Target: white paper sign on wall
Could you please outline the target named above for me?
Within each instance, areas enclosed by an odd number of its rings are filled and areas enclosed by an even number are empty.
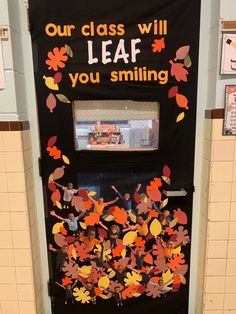
[[[5,87],[5,73],[4,68],[3,57],[3,53],[1,39],[0,42],[0,89],[4,89]]]

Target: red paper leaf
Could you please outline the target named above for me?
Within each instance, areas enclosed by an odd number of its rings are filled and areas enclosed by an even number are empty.
[[[154,43],[152,44],[153,52],[161,52],[165,47],[164,36],[163,38],[154,40]]]
[[[170,59],[171,69],[171,76],[174,76],[175,78],[178,82],[182,81],[187,82],[187,78],[188,72],[184,67],[184,64],[180,63],[175,63],[171,60]]]
[[[85,222],[86,225],[89,226],[94,226],[94,225],[99,223],[100,215],[96,213],[90,213],[89,215],[84,218]]]
[[[48,140],[47,147],[51,147],[55,144],[57,140],[57,136],[53,136]]]
[[[178,223],[184,225],[186,225],[188,220],[186,213],[179,209],[175,210],[174,211],[174,218],[177,218],[178,219]]]
[[[52,182],[49,182],[48,185],[48,189],[52,192],[53,192],[57,189],[56,185]]]
[[[61,195],[59,190],[57,189],[52,193],[51,198],[51,199],[54,204],[56,201],[60,201],[61,199]]]
[[[184,95],[177,93],[176,96],[176,101],[178,106],[182,108],[185,108],[187,110],[189,109],[188,104],[188,100]]]
[[[79,192],[79,196],[85,199],[85,200],[89,199],[88,196],[88,191],[84,189],[80,189]]]
[[[57,103],[55,96],[51,93],[50,93],[47,98],[46,101],[46,105],[52,114],[54,108],[56,107],[56,101]]]
[[[53,175],[53,179],[55,180],[59,179],[64,176],[64,166],[60,167],[59,167],[54,170]]]
[[[57,47],[56,47],[52,50],[54,51],[49,51],[47,55],[48,57],[48,59],[44,62],[48,65],[48,69],[50,70],[53,69],[54,71],[58,71],[58,68],[63,68],[65,67],[65,63],[63,62],[67,61],[68,57],[66,54],[66,50],[65,47],[61,47],[60,49]]]
[[[173,86],[173,87],[169,89],[168,94],[168,98],[172,98],[175,97],[178,92],[178,86]]]
[[[152,190],[148,189],[148,186],[146,190],[147,191],[147,195],[149,196],[151,200],[156,201],[160,201],[162,196],[161,192],[158,190]]]
[[[171,172],[170,168],[166,165],[165,165],[162,170],[164,176],[169,177],[170,177],[171,173]]]
[[[180,47],[176,52],[176,59],[181,60],[183,60],[185,58],[189,51],[190,47],[191,46],[182,46],[184,47]]]
[[[54,84],[55,84],[59,83],[62,79],[62,73],[61,72],[57,72],[56,74],[55,72],[54,79]]]
[[[140,202],[140,196],[138,192],[136,190],[133,195],[135,202],[138,203]]]
[[[100,236],[106,239],[108,236],[107,231],[103,229],[99,228],[98,231],[99,236]]]

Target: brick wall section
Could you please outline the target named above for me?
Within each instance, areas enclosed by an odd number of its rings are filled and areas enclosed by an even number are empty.
[[[41,293],[42,282],[39,261],[39,248],[35,208],[32,166],[32,156],[30,134],[29,130],[23,131],[0,131],[0,314],[28,314],[43,313]],[[34,296],[37,295],[37,300]]]
[[[202,172],[203,182],[208,182],[208,186],[206,190],[208,197],[207,226],[205,274],[204,293],[204,314],[236,314],[236,136],[222,136],[222,131],[223,119],[205,119],[205,129],[203,165]]]

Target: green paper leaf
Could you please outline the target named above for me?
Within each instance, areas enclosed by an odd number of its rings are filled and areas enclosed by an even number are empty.
[[[58,99],[60,101],[64,103],[70,103],[70,101],[65,95],[61,94],[56,94],[56,96]]]

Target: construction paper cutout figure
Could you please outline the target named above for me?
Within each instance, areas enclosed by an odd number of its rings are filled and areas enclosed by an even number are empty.
[[[111,187],[116,193],[122,201],[122,202],[124,206],[124,208],[128,214],[131,212],[132,204],[132,199],[129,193],[125,193],[124,196],[117,190],[115,186],[112,185]],[[140,189],[142,185],[140,184],[138,184],[135,191],[138,192]]]
[[[65,222],[68,226],[71,235],[72,234],[74,236],[78,236],[78,221],[83,215],[83,213],[79,214],[81,215],[75,217],[73,213],[70,213],[68,214],[68,218],[64,218],[56,214],[54,210],[52,210],[51,212],[50,210],[50,214],[60,220]]]
[[[86,289],[89,293],[89,295],[93,304],[95,305],[96,303],[96,294],[95,289],[94,282],[90,283],[91,282],[85,283],[84,283],[82,279],[78,278],[78,279],[81,283]]]
[[[68,246],[66,245],[62,246],[62,248],[61,249],[57,249],[52,246],[52,244],[49,244],[49,250],[54,252],[57,253],[56,265],[57,271],[61,272],[63,266],[67,260],[68,258],[69,260],[68,251]]]
[[[88,229],[87,232],[87,236],[84,236],[82,232],[79,236],[79,241],[85,244],[85,247],[89,249],[91,251],[93,250],[95,245],[99,244],[100,242],[99,240],[94,237],[96,237],[96,233],[95,229]]]
[[[112,225],[109,231],[110,247],[111,249],[115,247],[116,245],[116,241],[119,237],[121,232],[120,229],[121,228],[117,225]]]
[[[133,254],[134,254],[135,257],[136,267],[139,271],[143,266],[144,262],[144,260],[145,256],[150,253],[153,249],[153,248],[147,252],[143,252],[143,250],[141,249],[139,249],[135,252],[129,244],[128,246]]]
[[[58,286],[62,287],[65,291],[65,304],[67,304],[69,299],[72,301],[70,302],[74,304],[73,289],[76,285],[78,281],[78,279],[73,285],[69,284],[70,285],[64,286],[62,285],[57,282],[55,282]]]
[[[148,233],[149,231],[148,224],[150,221],[152,217],[151,218],[150,214],[146,220],[143,219],[142,215],[138,215],[136,221],[137,221],[136,225],[128,227],[129,228],[123,229],[123,232],[130,230],[137,230],[139,234],[141,237],[145,237]]]
[[[123,306],[122,299],[122,292],[124,289],[121,290],[121,287],[120,286],[116,286],[114,289],[114,291],[112,291],[108,289],[105,290],[111,293],[112,293],[113,297],[116,302],[116,305],[119,306]]]
[[[88,195],[89,199],[93,202],[94,206],[94,207],[93,211],[98,214],[101,215],[102,215],[103,212],[105,208],[106,207],[115,203],[119,198],[117,197],[113,200],[106,202],[104,202],[104,198],[103,197],[99,197],[98,201],[94,200],[91,196]]]
[[[63,206],[64,210],[66,208],[68,209],[70,206],[71,201],[73,196],[78,192],[78,189],[74,189],[73,186],[73,184],[71,182],[66,185],[68,186],[64,186],[54,181],[53,181],[55,185],[63,189],[62,190],[64,191],[63,196]]]

